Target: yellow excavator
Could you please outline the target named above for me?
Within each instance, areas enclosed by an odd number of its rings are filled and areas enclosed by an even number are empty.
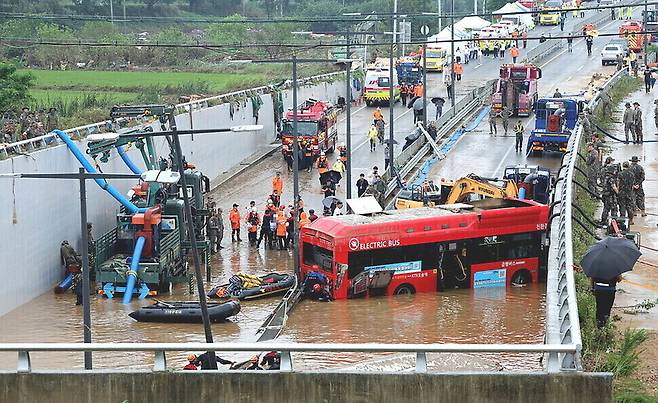
[[[435,186],[431,189],[417,185],[412,186],[412,188],[400,191],[396,199],[395,207],[398,209],[413,208],[427,206],[431,207],[436,205],[460,203],[487,198],[495,198],[518,197],[518,186],[513,180],[503,179],[482,178],[474,174],[470,174],[455,181],[441,181],[440,186]],[[497,182],[502,183],[499,185],[492,182]]]

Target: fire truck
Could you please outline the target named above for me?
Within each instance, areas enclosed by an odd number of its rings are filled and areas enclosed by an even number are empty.
[[[529,116],[538,97],[537,81],[541,76],[541,69],[532,64],[505,64],[500,67],[500,77],[497,82],[494,94],[492,96],[492,108],[499,113],[506,105],[514,116]]]
[[[314,157],[320,156],[320,152],[331,153],[335,150],[337,137],[337,108],[332,104],[326,101],[321,101],[309,98],[300,105],[297,110],[297,133],[300,150],[310,143],[312,147]],[[284,155],[292,151],[293,145],[293,110],[288,110],[283,121],[282,140]]]
[[[629,49],[636,53],[640,53],[643,49],[644,43],[646,39],[646,35],[638,33],[644,31],[643,27],[642,22],[635,20],[625,21],[620,27],[619,30],[619,36],[627,40]]]

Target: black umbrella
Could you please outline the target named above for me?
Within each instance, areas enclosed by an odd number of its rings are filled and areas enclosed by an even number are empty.
[[[342,178],[342,176],[340,172],[333,170],[329,170],[319,175],[321,176],[320,177],[320,182],[321,184],[325,184],[328,180],[330,180],[334,183],[339,183]]]
[[[390,138],[386,138],[385,140],[384,138],[384,143],[388,143],[387,144],[391,143],[391,139]],[[394,138],[392,141],[392,144],[398,144],[398,143]]]
[[[581,265],[585,273],[590,277],[606,280],[611,280],[623,273],[631,270],[641,254],[634,242],[626,238],[620,237],[607,237],[590,247],[581,260]]]

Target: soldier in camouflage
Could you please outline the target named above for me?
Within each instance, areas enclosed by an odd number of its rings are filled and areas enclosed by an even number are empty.
[[[616,165],[610,163],[605,167],[604,174],[602,198],[603,202],[603,209],[600,223],[606,224],[608,220],[608,215],[611,214],[616,217],[617,213],[617,195],[619,190],[618,186],[617,169]]]
[[[588,144],[587,149],[588,151],[586,163],[587,165],[587,184],[589,191],[595,194],[598,194],[597,186],[599,174],[601,167],[599,155],[593,144]]]
[[[634,174],[634,184],[633,188],[634,190],[635,208],[641,212],[642,217],[645,217],[647,215],[645,211],[645,194],[643,188],[643,183],[645,179],[645,174],[644,170],[642,166],[638,164],[639,160],[638,156],[633,156],[630,160],[631,163],[630,168]]]
[[[619,212],[619,217],[628,217],[630,221],[630,224],[633,224],[634,208],[634,192],[633,188],[635,179],[634,172],[630,169],[630,165],[628,161],[625,161],[622,165],[623,169],[619,174],[619,178],[618,182],[619,186],[618,198]]]

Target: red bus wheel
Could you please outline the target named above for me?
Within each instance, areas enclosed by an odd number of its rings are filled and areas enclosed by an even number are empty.
[[[395,295],[406,295],[415,294],[416,290],[415,289],[412,285],[408,284],[402,284],[395,289],[394,294]]]

